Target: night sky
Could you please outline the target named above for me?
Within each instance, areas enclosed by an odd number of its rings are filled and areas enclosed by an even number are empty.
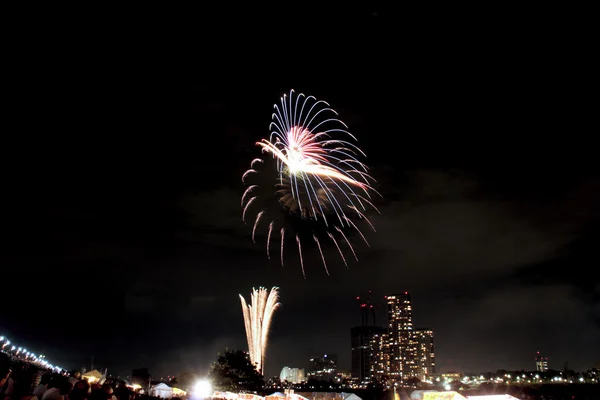
[[[128,375],[132,368],[148,367],[155,377],[191,369],[205,371],[220,350],[246,348],[239,294],[248,295],[254,286],[280,286],[282,307],[275,315],[266,363],[267,375],[276,375],[284,365],[307,368],[309,357],[336,352],[342,369],[350,370],[350,328],[361,323],[356,297],[372,289],[380,325],[386,322],[383,295],[407,291],[412,293],[414,324],[435,330],[437,370],[471,372],[534,368],[532,357],[537,350],[549,357],[549,368],[586,370],[600,363],[600,258],[598,254],[600,185],[592,108],[586,93],[586,55],[557,32],[494,20],[445,19],[444,10],[412,16],[363,7],[341,13],[325,11],[317,16],[304,9],[277,19],[256,11],[248,20],[241,11],[230,19],[208,13],[181,29],[172,21],[167,25],[141,19],[85,33],[63,29],[56,40],[40,35],[10,86],[9,127],[2,149],[3,183],[0,333],[66,368],[88,367],[93,355],[96,367],[108,367],[109,373]],[[378,232],[368,234],[370,248],[355,242],[360,262],[344,267],[327,247],[330,275],[326,275],[314,249],[305,255],[307,279],[303,279],[293,246],[285,266],[266,258],[262,242],[252,243],[250,227],[241,222],[242,173],[260,152],[254,143],[267,135],[273,104],[291,88],[329,102],[358,138],[383,198],[378,203],[383,215],[371,218]]]

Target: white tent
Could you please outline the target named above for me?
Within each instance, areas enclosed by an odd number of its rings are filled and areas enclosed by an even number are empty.
[[[95,383],[100,382],[103,378],[104,377],[101,372],[97,370],[93,370],[83,374],[82,378],[87,380],[90,383]]]
[[[248,393],[240,393],[237,398],[240,400],[264,400],[265,398],[265,397],[254,394]]]
[[[155,386],[152,389],[154,393],[154,396],[162,398],[171,398],[173,394],[172,390],[173,389],[164,383],[160,383]]]
[[[341,393],[344,398],[344,400],[362,400],[360,397],[353,393]]]
[[[309,400],[309,399],[303,396],[296,393],[292,393],[287,396],[289,396],[288,398],[292,400]]]
[[[216,391],[212,394],[211,398],[214,399],[236,400],[238,400],[239,396],[237,393],[230,392],[226,391],[225,392],[221,391]]]
[[[416,390],[411,393],[410,398],[412,400],[425,400],[423,399],[432,400],[439,400],[443,399],[446,400],[466,400],[466,398],[457,392],[453,391],[441,391],[443,392],[432,390]]]

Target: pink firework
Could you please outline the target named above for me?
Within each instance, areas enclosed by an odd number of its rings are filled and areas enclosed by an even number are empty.
[[[257,144],[274,162],[277,175],[275,195],[281,207],[287,214],[297,216],[302,220],[320,224],[326,231],[325,238],[334,244],[343,262],[347,266],[343,247],[348,247],[357,261],[356,253],[344,230],[356,230],[368,246],[367,241],[356,222],[365,221],[369,227],[375,230],[366,215],[367,209],[378,211],[371,201],[371,192],[377,193],[372,186],[374,179],[369,175],[367,166],[358,159],[366,156],[355,143],[357,139],[348,132],[348,127],[337,118],[337,114],[327,103],[312,96],[296,95],[292,89],[289,94],[282,97],[280,105],[274,104],[269,139],[263,139]],[[258,190],[260,185],[248,183],[252,178],[269,171],[260,169],[268,159],[255,158],[249,168],[242,176],[242,180],[247,186],[241,200],[243,221],[247,222],[249,214],[253,216],[252,240],[261,223],[268,227],[267,242],[267,255],[270,259],[270,246],[275,232],[274,227],[277,223],[277,218],[266,218],[265,208],[260,206]],[[314,232],[311,237],[317,249],[327,273],[329,274],[322,247],[323,243]],[[295,238],[299,253],[302,271],[305,276],[301,236],[296,231]],[[280,253],[282,266],[286,226],[279,229],[281,242]],[[340,247],[340,239],[344,245]]]

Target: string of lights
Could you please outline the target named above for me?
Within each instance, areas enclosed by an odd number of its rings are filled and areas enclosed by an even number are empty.
[[[25,347],[20,347],[8,339],[6,336],[2,335],[0,338],[0,350],[5,353],[6,353],[12,358],[21,361],[30,363],[42,368],[50,369],[60,371],[63,369],[58,366],[53,365],[48,362],[45,355],[38,355],[34,353],[29,351]]]

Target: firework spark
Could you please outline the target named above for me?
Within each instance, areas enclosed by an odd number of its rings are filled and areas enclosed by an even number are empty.
[[[279,298],[279,288],[273,287],[270,292],[263,286],[258,289],[253,289],[251,295],[251,302],[248,306],[243,296],[239,294],[241,302],[248,345],[250,358],[251,362],[256,366],[257,371],[262,372],[264,369],[265,358],[269,331],[274,312],[281,304],[278,302]]]
[[[263,139],[257,143],[264,154],[270,155],[274,161],[277,177],[275,193],[280,205],[288,214],[297,216],[304,220],[318,223],[328,232],[324,237],[332,241],[346,267],[347,264],[343,251],[334,235],[342,237],[357,261],[356,253],[344,230],[356,230],[368,246],[366,238],[352,218],[366,222],[369,227],[375,230],[365,214],[368,207],[378,212],[371,200],[371,194],[376,192],[372,185],[376,181],[369,175],[367,166],[358,159],[366,154],[355,144],[356,138],[348,131],[348,127],[337,117],[337,113],[326,102],[291,90],[289,94],[282,97],[280,105],[274,104],[269,139]],[[247,186],[241,200],[243,210],[242,217],[245,222],[248,213],[255,215],[252,236],[254,240],[258,224],[262,219],[267,218],[264,208],[253,211],[257,206],[259,184],[252,184]],[[265,160],[256,157],[241,178],[244,183],[262,172],[261,165],[265,165]],[[313,231],[312,236],[327,274],[329,274],[323,253],[322,243]],[[275,219],[270,220],[267,238],[267,255],[270,259],[269,251]],[[301,267],[304,274],[301,240],[297,232],[295,236],[300,257]],[[284,235],[286,228],[280,228],[281,241],[281,264],[283,265]]]

